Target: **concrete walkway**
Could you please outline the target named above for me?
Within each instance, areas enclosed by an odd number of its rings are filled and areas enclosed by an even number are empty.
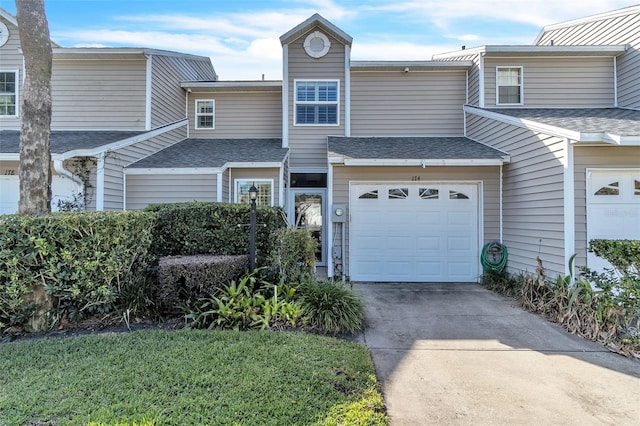
[[[361,338],[370,349],[382,387],[392,425],[460,424],[489,425],[640,425],[640,362],[610,352],[600,345],[566,333],[562,328],[522,309],[512,300],[498,295],[476,284],[394,284],[354,284],[354,288],[363,294],[366,305],[367,328]]]

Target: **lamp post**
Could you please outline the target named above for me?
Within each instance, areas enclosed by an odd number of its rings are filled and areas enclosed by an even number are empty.
[[[251,204],[250,213],[250,272],[253,272],[255,268],[256,254],[256,201],[258,193],[258,189],[256,188],[254,183],[249,190],[249,195]]]

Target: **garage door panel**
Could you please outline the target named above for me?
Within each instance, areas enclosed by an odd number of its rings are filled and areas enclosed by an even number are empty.
[[[587,192],[587,240],[598,239],[640,239],[640,192],[636,188],[640,180],[640,170],[593,170],[588,173]],[[587,266],[592,269],[602,271],[606,268],[613,268],[608,262],[592,253],[587,253]]]
[[[353,281],[428,281],[435,282],[458,281],[477,281],[479,245],[477,185],[453,185],[430,183],[381,183],[376,185],[352,184],[351,195],[350,246],[350,260],[349,273]],[[378,199],[361,199],[358,194],[367,192],[380,194]],[[458,195],[462,192],[466,198],[449,198],[450,193]],[[453,257],[461,260],[449,265]]]

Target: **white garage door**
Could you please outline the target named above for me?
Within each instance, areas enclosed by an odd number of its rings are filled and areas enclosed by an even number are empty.
[[[10,176],[0,176],[0,214],[10,214],[17,213],[18,209],[19,195],[19,181],[18,176],[12,175]],[[58,200],[73,200],[73,193],[79,193],[77,185],[68,178],[61,176],[52,176],[52,211],[57,210],[57,206]]]
[[[478,185],[474,184],[413,182],[376,184],[366,183],[351,183],[350,194],[349,275],[353,281],[444,282],[464,282],[477,281],[479,265]]]
[[[592,170],[587,173],[587,240],[596,239],[635,239],[640,240],[640,169],[635,170]],[[601,271],[605,268],[611,268],[610,264],[592,253],[588,253],[587,264],[589,268]]]

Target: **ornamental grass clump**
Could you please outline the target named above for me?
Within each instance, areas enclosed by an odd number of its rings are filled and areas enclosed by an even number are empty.
[[[298,286],[298,299],[302,306],[304,315],[308,320],[309,325],[320,332],[334,335],[341,334],[354,334],[362,329],[364,318],[364,305],[360,295],[340,282],[308,280]]]

